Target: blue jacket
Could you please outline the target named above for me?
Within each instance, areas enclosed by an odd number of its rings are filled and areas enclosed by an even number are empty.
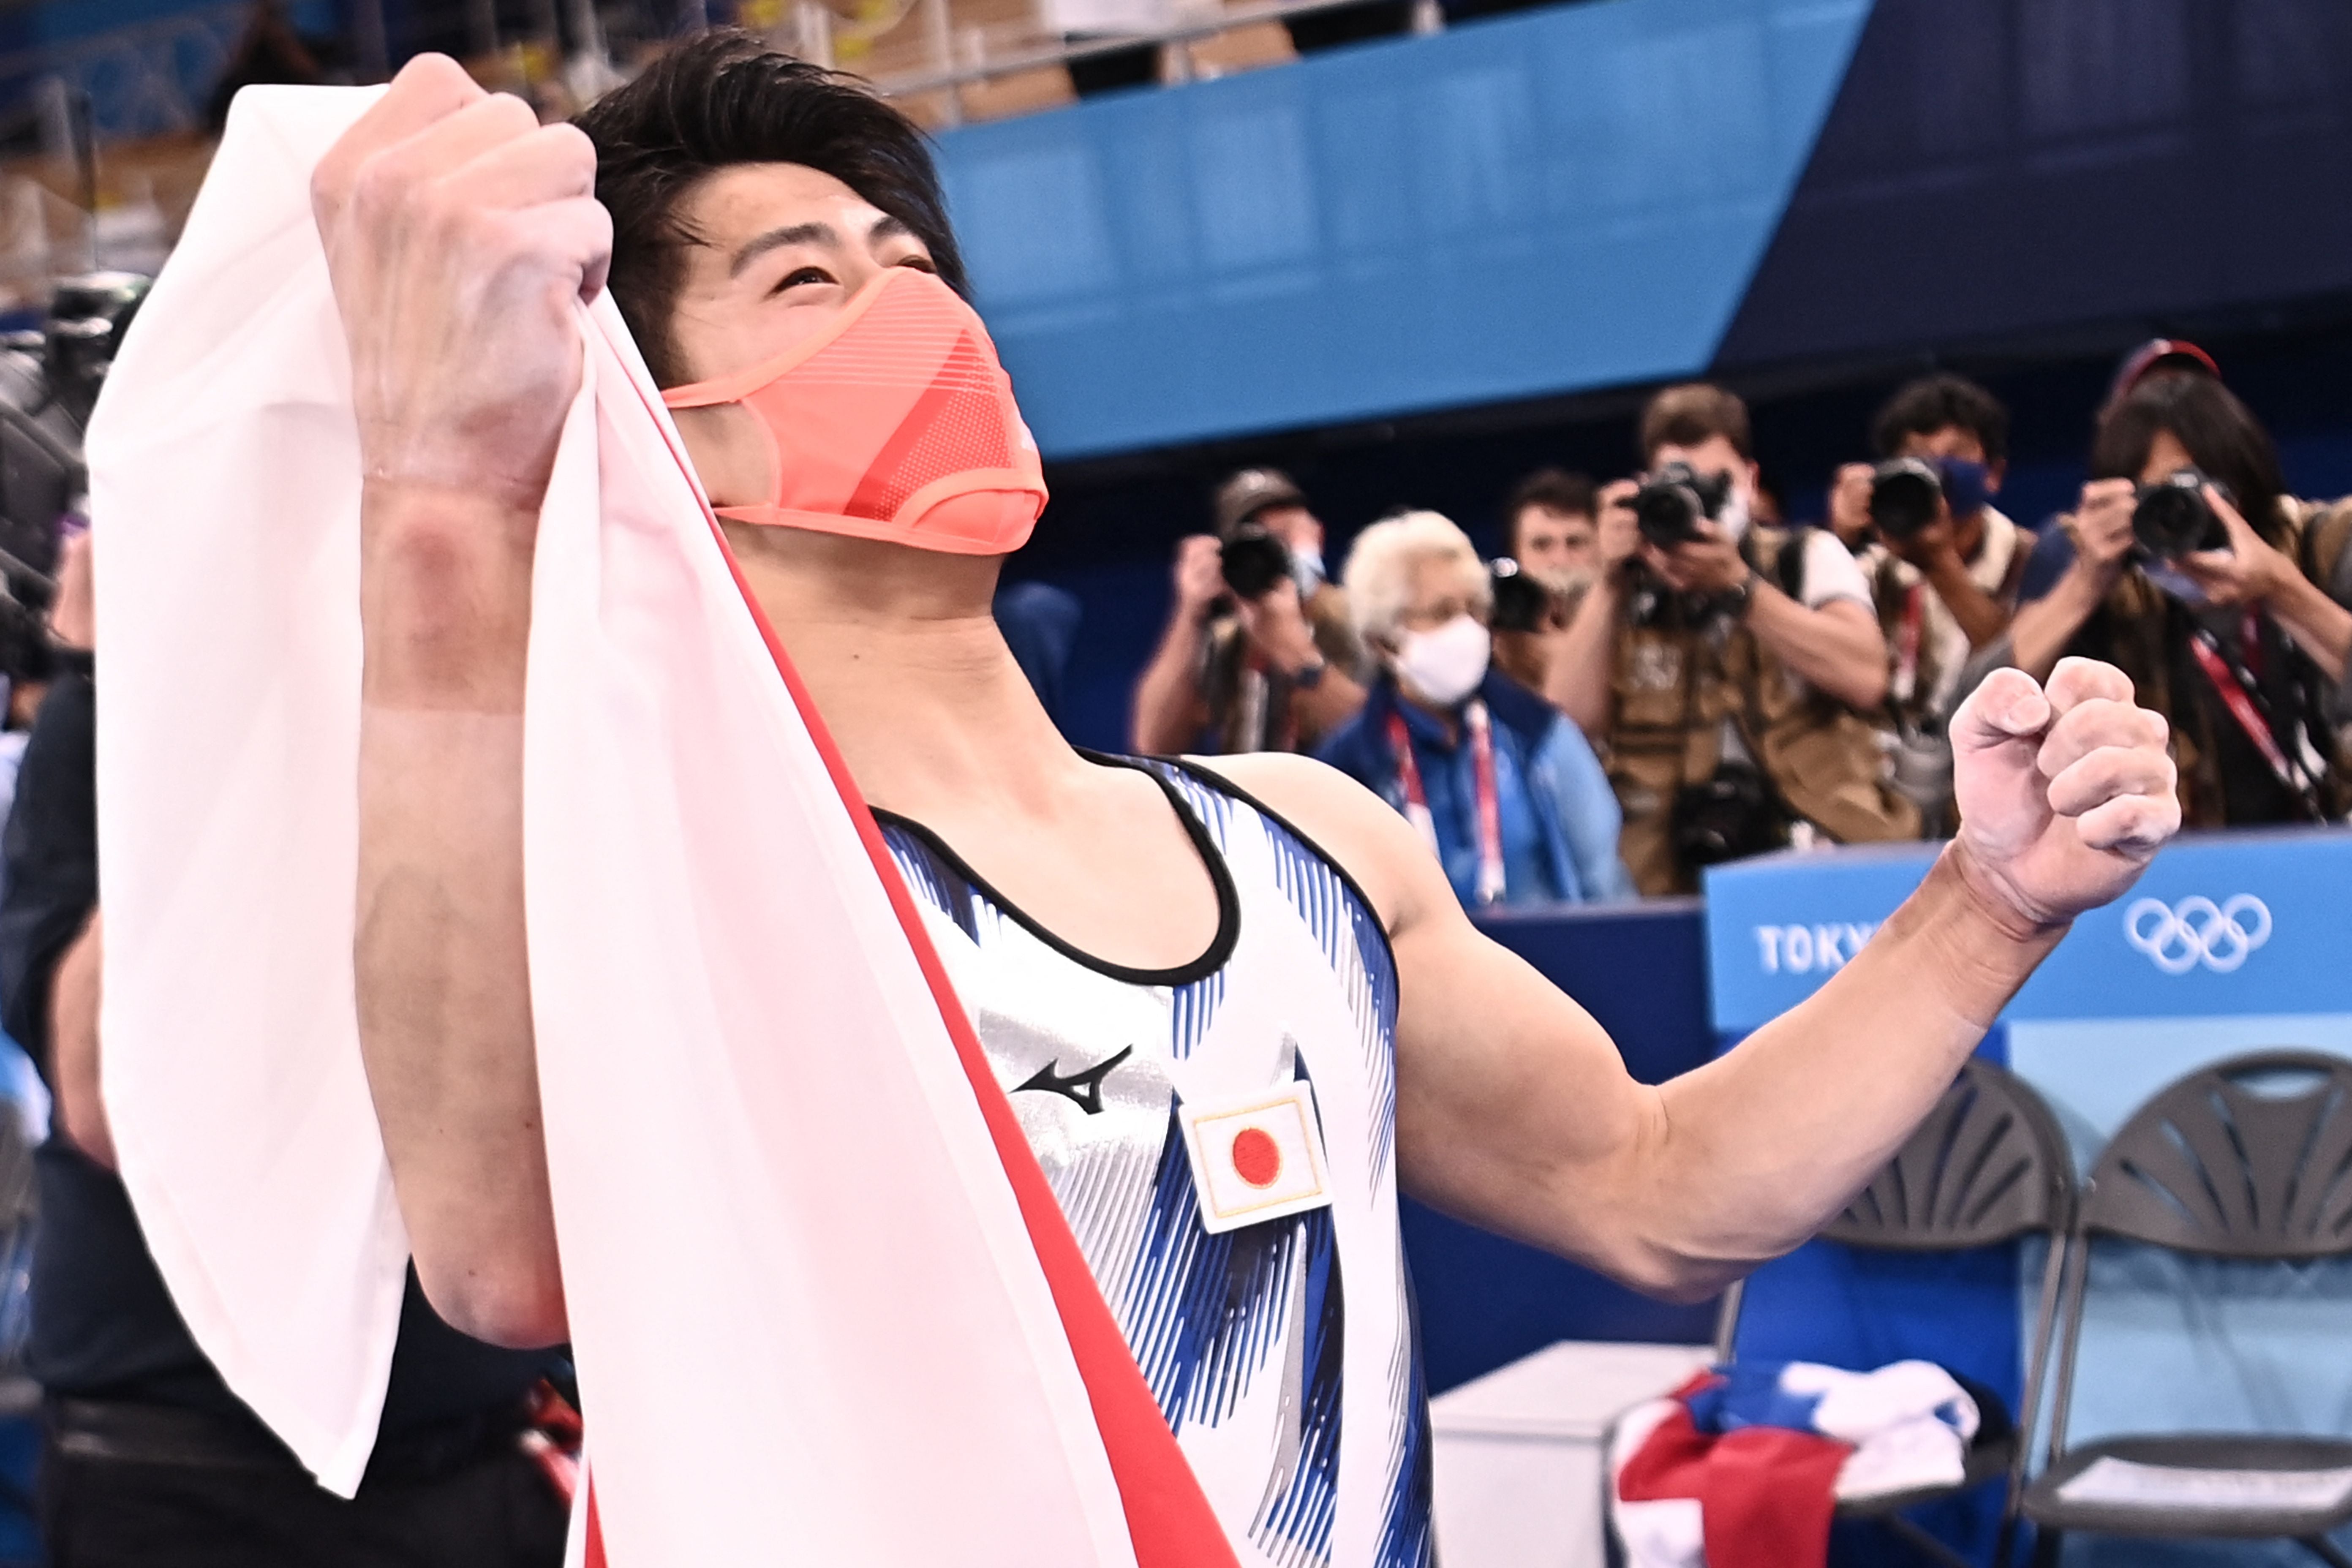
[[[1486,704],[1492,727],[1506,872],[1505,904],[1631,899],[1634,887],[1617,852],[1622,819],[1616,796],[1591,747],[1577,726],[1548,703],[1502,673],[1490,669],[1477,694]],[[1392,678],[1384,673],[1376,679],[1360,711],[1325,742],[1318,754],[1402,810],[1405,804],[1389,731],[1391,715],[1402,714],[1430,805],[1444,870],[1465,907],[1475,907],[1478,861],[1474,758],[1465,737],[1450,741],[1436,720],[1400,699]]]

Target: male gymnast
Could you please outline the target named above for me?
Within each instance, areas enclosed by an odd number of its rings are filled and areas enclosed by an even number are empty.
[[[571,125],[542,127],[518,100],[485,95],[446,59],[415,60],[320,167],[313,199],[348,339],[366,471],[362,520],[363,701],[357,958],[362,1052],[416,1266],[430,1300],[458,1328],[510,1345],[562,1339],[566,1320],[540,1131],[522,915],[521,715],[534,527],[583,356],[574,301],[609,287],[667,398],[751,593],[781,637],[887,838],[1105,1295],[1242,1563],[1426,1563],[1431,1558],[1425,1401],[1397,1229],[1397,1190],[1661,1296],[1698,1300],[1811,1236],[1891,1156],[2073,918],[2124,891],[2179,823],[2164,726],[2112,668],[2070,660],[2042,688],[2016,670],[1990,679],[1953,723],[1962,828],[1916,892],[1814,996],[1710,1065],[1656,1088],[1633,1082],[1609,1037],[1574,1002],[1474,928],[1409,823],[1337,772],[1294,755],[1139,763],[1080,754],[1050,724],[989,615],[1003,554],[1025,539],[1044,492],[992,348],[961,300],[962,268],[920,132],[856,86],[722,33],[683,45]],[[1194,1164],[1183,1133],[1241,1103],[1297,1107],[1314,1147],[1245,1128]]]

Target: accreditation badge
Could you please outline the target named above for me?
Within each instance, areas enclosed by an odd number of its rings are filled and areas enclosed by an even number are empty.
[[[1177,1111],[1198,1194],[1203,1229],[1219,1235],[1246,1225],[1286,1217],[1329,1205],[1331,1197],[1318,1121],[1309,1084],[1295,1081],[1227,1101],[1181,1104]]]

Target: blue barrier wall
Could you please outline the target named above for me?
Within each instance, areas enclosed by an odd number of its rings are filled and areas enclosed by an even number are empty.
[[[941,161],[976,291],[1045,453],[1061,458],[1671,376],[1706,364],[1764,251],[1842,77],[1869,0],[1592,0],[1351,49],[1176,90],[1148,90],[946,134]]]

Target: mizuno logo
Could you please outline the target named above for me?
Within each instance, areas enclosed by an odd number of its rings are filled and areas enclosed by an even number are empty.
[[[1041,1091],[1064,1095],[1089,1116],[1102,1112],[1101,1084],[1107,1074],[1134,1053],[1131,1046],[1094,1067],[1066,1078],[1059,1074],[1057,1058],[1015,1087],[1013,1092]]]

